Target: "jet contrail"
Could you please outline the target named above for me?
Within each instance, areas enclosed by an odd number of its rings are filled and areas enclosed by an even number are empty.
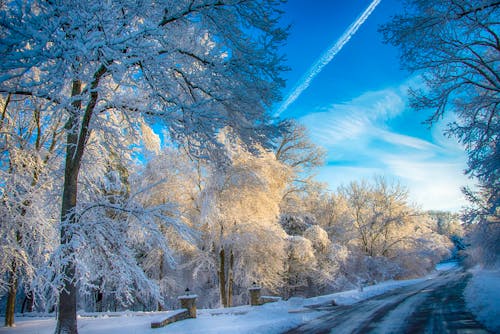
[[[301,79],[275,113],[276,118],[284,111],[300,96],[305,89],[307,89],[311,82],[345,45],[357,31],[361,25],[365,22],[381,1],[382,0],[373,0],[363,13],[350,26],[332,46],[317,60]]]

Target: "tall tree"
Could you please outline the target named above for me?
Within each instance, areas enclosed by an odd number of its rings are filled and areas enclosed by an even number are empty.
[[[210,250],[209,257],[204,255],[205,261],[199,261],[200,265],[216,269],[218,279],[221,303],[223,307],[233,306],[233,299],[236,289],[245,293],[252,281],[258,281],[270,289],[276,289],[281,282],[285,249],[284,244],[286,234],[278,223],[279,205],[287,179],[288,168],[275,159],[274,153],[262,150],[257,157],[237,143],[228,143],[232,163],[227,168],[214,170],[202,195],[202,228],[206,237],[204,249]]]
[[[167,248],[160,228],[166,223],[175,223],[163,214],[168,205],[154,205],[143,201],[143,194],[150,189],[150,185],[146,184],[131,183],[130,174],[135,172],[133,155],[139,153],[134,147],[139,146],[138,136],[121,138],[119,134],[126,130],[129,134],[140,131],[147,134],[146,126],[140,118],[130,122],[125,119],[119,122],[109,120],[122,115],[109,111],[108,122],[96,122],[86,147],[87,153],[82,161],[83,171],[79,180],[80,186],[75,214],[79,228],[77,236],[79,246],[74,248],[75,255],[74,264],[79,276],[79,287],[80,295],[89,296],[95,295],[96,308],[100,309],[105,301],[109,307],[128,307],[135,303],[148,304],[161,299],[156,283],[147,277],[141,265],[143,255],[155,245],[163,249]],[[56,255],[52,261],[52,270],[58,271],[61,258]],[[155,140],[146,134],[141,137],[153,141]],[[157,219],[162,222],[156,225]]]
[[[489,224],[496,224],[498,229],[500,198],[500,67],[500,2],[495,0],[457,0],[451,1],[407,0],[404,14],[394,16],[393,20],[380,28],[386,41],[400,48],[402,65],[413,73],[420,74],[424,85],[411,90],[411,106],[417,110],[430,110],[434,111],[428,122],[433,124],[447,112],[456,113],[456,121],[449,124],[447,134],[457,137],[465,146],[468,156],[468,174],[478,179],[482,188],[481,195],[475,196],[468,191],[469,198],[482,197],[482,203],[471,216]]]
[[[61,147],[63,120],[50,118],[43,108],[44,101],[31,97],[31,98],[10,95],[0,96],[0,185],[0,237],[2,241],[0,257],[0,275],[9,277],[7,282],[0,282],[0,290],[7,289],[7,300],[5,316],[5,326],[14,326],[14,311],[18,286],[22,284],[25,288],[26,293],[34,297],[30,286],[35,272],[46,260],[45,255],[51,250],[54,243],[55,221],[52,212],[57,209],[57,196],[53,196],[55,190],[59,185],[57,179],[61,164],[57,154]]]
[[[406,224],[414,211],[407,204],[408,191],[398,183],[391,183],[383,178],[379,177],[371,184],[366,181],[358,182],[351,182],[348,187],[343,187],[339,190],[347,200],[351,214],[351,221],[356,232],[356,240],[361,250],[368,256],[387,256],[388,252],[399,243],[412,236],[397,233],[400,227]]]
[[[283,122],[283,129],[282,134],[276,141],[275,155],[277,160],[290,167],[291,172],[289,183],[283,197],[281,207],[284,212],[297,212],[305,201],[303,197],[309,193],[316,192],[322,187],[314,179],[316,169],[324,163],[325,150],[311,142],[306,127],[292,120]]]
[[[168,236],[167,240],[169,247],[168,252],[155,245],[153,251],[146,252],[142,264],[149,277],[157,280],[162,296],[175,296],[187,286],[196,289],[190,281],[192,274],[192,267],[186,264],[194,255],[196,244],[193,231],[199,219],[200,214],[199,205],[199,195],[204,181],[197,167],[203,162],[199,160],[192,161],[186,152],[170,148],[165,148],[135,173],[131,175],[132,188],[147,189],[140,197],[141,203],[145,206],[164,206],[169,207],[170,211],[165,210],[165,214],[171,219],[180,222],[175,226],[165,226],[158,218],[157,221],[163,234]],[[168,300],[158,304],[160,310]]]
[[[56,333],[77,333],[76,308],[76,286],[77,280],[73,258],[75,245],[74,237],[79,229],[75,214],[77,202],[78,180],[86,147],[96,118],[105,117],[110,110],[120,112],[132,119],[139,114],[160,118],[174,140],[188,146],[191,151],[202,155],[205,149],[217,147],[215,135],[224,125],[231,125],[243,142],[261,141],[274,129],[269,126],[267,108],[276,100],[280,84],[281,59],[277,54],[277,47],[285,38],[285,32],[277,27],[279,17],[278,0],[239,1],[225,0],[140,2],[123,0],[119,2],[101,1],[8,1],[0,8],[0,51],[2,55],[0,85],[0,92],[40,97],[50,102],[54,115],[65,114],[67,118],[65,168],[61,213],[60,250],[67,261],[63,269],[64,284],[60,288]]]

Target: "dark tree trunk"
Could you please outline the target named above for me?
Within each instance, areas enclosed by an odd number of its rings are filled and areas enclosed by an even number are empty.
[[[68,259],[67,263],[62,269],[63,273],[65,277],[62,289],[59,296],[58,319],[55,334],[77,334],[76,305],[75,265],[71,260],[74,251],[71,246],[71,242],[73,235],[72,228],[75,228],[76,224],[75,210],[77,202],[78,178],[85,147],[90,131],[90,122],[96,105],[98,100],[98,94],[97,90],[100,80],[107,70],[102,64],[94,74],[90,87],[89,100],[81,117],[82,105],[82,100],[79,98],[82,93],[82,82],[78,80],[73,80],[71,95],[74,99],[71,105],[72,109],[68,110],[69,114],[68,120],[65,127],[67,131],[66,140],[65,170],[63,191],[61,213],[61,219],[62,225],[60,233],[61,246],[65,248],[65,255]]]
[[[63,268],[63,273],[65,277],[63,288],[59,295],[58,318],[55,334],[77,334],[76,301],[75,270],[74,263],[70,260]],[[68,168],[68,161],[72,156],[67,155],[64,187],[63,194],[61,220],[66,223],[61,229],[61,245],[68,245],[71,241],[72,236],[69,227],[75,224],[75,218],[73,210],[76,206],[77,182],[78,169]],[[63,255],[71,258],[72,251],[69,246],[68,253]]]
[[[222,248],[219,252],[219,272],[218,270],[219,286],[221,303],[223,307],[231,307],[233,302],[234,278],[233,270],[234,264],[234,253],[230,249],[229,258],[227,262],[225,249]]]
[[[159,283],[161,287],[162,282],[161,282],[164,277],[164,253],[162,252],[160,252],[159,273]],[[158,302],[158,311],[162,311],[164,310],[163,306],[161,302]]]
[[[103,310],[103,293],[101,289],[99,288],[96,293],[96,312],[102,312]]]
[[[73,264],[70,264],[65,267],[64,274],[68,277],[65,281],[64,288],[60,293],[59,297],[58,314],[57,325],[55,333],[58,334],[77,334],[76,301],[76,287],[73,280],[70,281],[69,278],[70,277],[74,278],[74,273],[75,273]]]
[[[28,291],[23,301],[21,312],[21,313],[28,312],[33,312],[34,304],[34,295],[33,291]]]
[[[13,269],[11,275],[9,279],[9,287],[7,301],[5,319],[5,327],[13,327],[15,323],[15,316],[14,318],[15,310],[15,306],[17,291],[17,282],[18,284],[16,273],[16,269],[14,264]]]
[[[77,139],[77,135],[72,134],[69,130],[67,141],[66,166],[64,178],[64,185],[62,202],[61,221],[64,222],[61,232],[61,246],[67,246],[71,241],[72,235],[69,228],[76,223],[74,214],[74,210],[76,206],[76,196],[78,189],[78,178],[79,164],[75,167],[73,160],[74,149],[71,149]],[[59,303],[56,333],[69,333],[74,334],[78,333],[76,322],[76,299],[75,270],[74,263],[70,260],[63,268],[63,272],[65,277],[63,290],[59,293]],[[71,258],[71,248],[69,247],[65,256]]]
[[[228,280],[227,285],[228,283],[227,292],[227,301],[228,305],[226,306],[230,307],[233,306],[233,298],[234,278],[234,269],[233,271],[234,265],[234,255],[232,249],[230,252],[229,266],[228,273]]]
[[[17,276],[17,264],[13,259],[11,266],[11,270],[8,284],[9,284],[5,316],[5,326],[9,327],[13,327],[15,324],[15,319],[14,315],[15,311],[15,305],[17,294],[18,277]],[[21,245],[22,239],[22,235],[18,229],[16,232],[16,237],[17,245]],[[23,217],[26,211],[21,211]]]
[[[76,224],[74,213],[77,201],[78,181],[78,177],[83,149],[79,150],[79,119],[78,112],[81,108],[81,100],[75,100],[72,104],[73,110],[70,111],[70,115],[66,125],[67,134],[66,139],[65,171],[61,213],[61,219],[62,225],[60,233],[60,238],[61,246],[65,248],[64,256],[70,259],[62,269],[65,278],[62,289],[59,296],[58,315],[57,323],[55,334],[77,334],[76,301],[75,270],[71,257],[73,251],[70,246],[72,236],[72,232],[70,228]],[[72,85],[72,96],[75,97],[81,94],[82,86],[81,81],[75,80]]]
[[[226,291],[226,275],[225,270],[226,272],[225,257],[225,250],[222,248],[219,253],[219,270],[218,274],[219,278],[219,287],[220,293],[221,303],[223,307],[227,307],[228,303]]]

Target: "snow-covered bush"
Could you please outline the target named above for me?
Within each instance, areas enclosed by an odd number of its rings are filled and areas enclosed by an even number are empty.
[[[471,244],[471,248],[466,252],[472,257],[468,262],[472,264],[480,264],[487,268],[500,268],[500,221],[483,221],[472,226],[472,231],[469,236],[469,240]]]
[[[303,234],[304,238],[308,239],[312,244],[313,247],[317,253],[328,253],[331,243],[331,242],[326,231],[317,225],[312,225],[305,230]]]
[[[287,251],[288,249],[287,267],[285,291],[285,298],[300,295],[304,296],[308,295],[310,282],[314,277],[317,269],[317,263],[315,253],[311,241],[301,236],[290,236],[287,238],[288,242]]]
[[[299,236],[303,234],[305,230],[309,228],[314,222],[314,218],[306,214],[295,214],[285,213],[280,215],[280,223],[283,228],[287,234],[292,236],[299,235]]]

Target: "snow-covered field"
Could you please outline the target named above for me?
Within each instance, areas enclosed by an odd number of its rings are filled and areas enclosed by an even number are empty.
[[[495,333],[500,333],[500,268],[493,270],[485,270],[478,267],[470,271],[473,275],[465,291],[465,297],[468,307],[480,322],[484,324],[489,329]]]
[[[150,329],[150,323],[164,319],[169,312],[130,312],[101,314],[95,317],[90,314],[80,315],[78,321],[80,334],[100,334],[118,332],[122,334],[129,334],[152,333],[158,334],[175,333],[180,334],[189,333],[193,334],[200,333],[208,334],[231,333],[281,333],[314,318],[321,316],[324,312],[311,309],[307,306],[323,304],[329,304],[333,301],[341,305],[349,305],[403,286],[411,285],[432,278],[435,273],[424,278],[402,281],[388,281],[377,285],[365,287],[363,291],[353,290],[305,299],[295,297],[288,300],[271,303],[256,307],[242,306],[224,309],[204,309],[198,310],[198,318],[177,322],[158,329]],[[481,320],[490,322],[490,328],[498,331],[500,298],[499,294],[500,271],[480,271],[476,270],[467,291],[472,302],[471,307]],[[55,326],[55,318],[49,318],[17,317],[17,328],[0,328],[0,333],[25,334],[52,334]],[[438,266],[437,270],[449,270],[457,265],[452,263]]]

